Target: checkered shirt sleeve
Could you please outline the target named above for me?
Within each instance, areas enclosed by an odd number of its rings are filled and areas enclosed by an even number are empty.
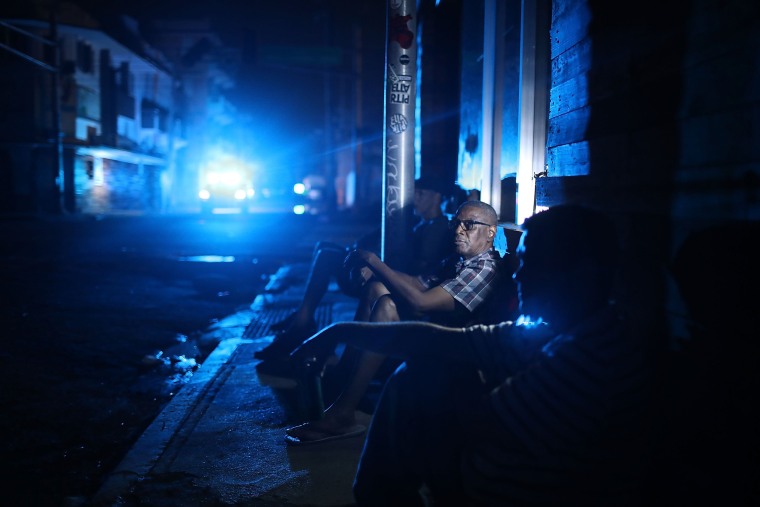
[[[456,277],[441,281],[440,286],[472,313],[488,296],[495,288],[499,273],[497,263],[499,257],[497,251],[491,250],[463,261]]]

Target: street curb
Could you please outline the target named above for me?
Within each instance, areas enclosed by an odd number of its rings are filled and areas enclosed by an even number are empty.
[[[221,341],[200,367],[143,433],[121,462],[110,475],[93,498],[93,506],[112,506],[120,505],[120,498],[129,491],[132,484],[149,474],[171,443],[176,434],[198,403],[214,383],[213,381],[236,350],[242,344],[251,343],[255,340],[239,338],[230,338]]]

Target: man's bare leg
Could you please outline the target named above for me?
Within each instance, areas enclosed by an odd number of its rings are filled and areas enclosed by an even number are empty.
[[[371,320],[372,316],[372,312],[378,299],[389,294],[388,290],[383,283],[373,280],[364,285],[354,317],[354,321],[361,322],[367,322]],[[338,361],[334,366],[332,371],[334,378],[341,379],[345,379],[342,384],[355,376],[360,364],[363,360],[362,356],[363,351],[348,345],[342,352]],[[371,368],[371,365],[367,365],[366,368]]]
[[[287,430],[287,434],[293,437],[308,440],[321,433],[338,434],[356,425],[355,412],[368,387],[387,357],[386,355],[366,351],[362,351],[353,375],[345,389],[325,411],[321,420],[310,422]],[[400,320],[396,306],[389,294],[385,294],[378,299],[373,307],[369,322],[392,322]]]
[[[372,317],[372,313],[378,300],[382,297],[390,293],[386,286],[381,282],[375,280],[371,280],[365,285],[354,317],[354,321],[370,321]]]
[[[290,329],[302,330],[314,321],[314,312],[326,293],[331,277],[337,276],[339,270],[343,268],[343,261],[345,257],[345,250],[333,248],[319,248],[314,255],[303,299],[295,313]]]
[[[315,258],[310,271],[303,299],[296,312],[290,329],[306,329],[314,320],[314,314],[317,307],[322,300],[327,290],[331,277],[337,276],[338,270],[343,269],[342,265],[346,252],[332,249],[321,249],[316,253]]]
[[[315,250],[304,296],[298,309],[277,325],[284,330],[278,332],[271,344],[255,354],[259,359],[286,358],[288,353],[299,345],[307,338],[317,331],[314,315],[317,307],[326,293],[331,277],[336,276],[342,267],[346,251],[331,247],[326,247]]]

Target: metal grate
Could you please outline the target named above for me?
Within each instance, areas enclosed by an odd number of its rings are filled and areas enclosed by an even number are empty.
[[[243,334],[243,338],[257,338],[274,334],[270,329],[271,325],[287,317],[295,309],[291,307],[280,307],[276,308],[266,309],[258,313],[251,321],[246,328]],[[332,304],[323,304],[318,306],[315,312],[315,319],[319,330],[332,323],[332,319],[333,313],[332,308]]]

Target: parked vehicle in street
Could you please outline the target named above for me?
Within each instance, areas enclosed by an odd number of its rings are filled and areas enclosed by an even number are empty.
[[[227,213],[232,212],[247,213],[250,209],[251,202],[255,195],[252,170],[246,165],[229,160],[220,160],[208,164],[201,170],[201,182],[198,194],[202,213]]]

